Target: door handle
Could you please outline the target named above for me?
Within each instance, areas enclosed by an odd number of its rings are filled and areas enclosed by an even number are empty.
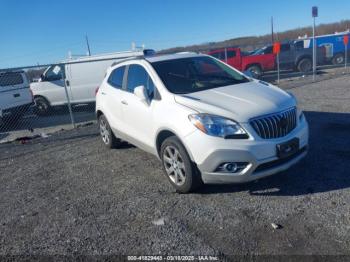
[[[102,95],[106,95],[106,93],[105,92],[101,92]]]
[[[124,105],[128,105],[128,103],[124,100],[123,100],[120,102]]]

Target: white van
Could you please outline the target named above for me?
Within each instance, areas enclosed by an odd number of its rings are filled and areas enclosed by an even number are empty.
[[[0,71],[0,122],[4,122],[6,124],[14,124],[27,112],[29,108],[33,103],[33,97],[29,87],[29,82],[26,75],[23,71]]]
[[[35,110],[38,115],[46,115],[52,107],[64,105],[68,103],[65,87],[66,84],[69,99],[72,104],[86,104],[95,102],[95,92],[101,83],[105,75],[107,68],[117,61],[131,57],[142,56],[148,52],[155,52],[152,50],[141,50],[139,51],[129,51],[121,52],[70,59],[49,67],[45,71],[38,82],[31,83],[30,87],[33,93],[36,106]]]

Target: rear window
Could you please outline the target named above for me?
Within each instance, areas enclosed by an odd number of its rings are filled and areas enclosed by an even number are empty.
[[[112,86],[118,89],[121,89],[123,84],[123,80],[125,69],[125,65],[114,70],[110,75],[109,80],[108,78],[108,83]]]
[[[1,74],[0,72],[0,86],[10,86],[22,84],[24,83],[23,78],[21,73],[16,73],[8,72],[10,73],[5,73]]]

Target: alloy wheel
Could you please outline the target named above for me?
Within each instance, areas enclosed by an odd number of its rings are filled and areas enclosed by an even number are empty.
[[[109,144],[110,138],[110,134],[108,129],[107,124],[104,119],[100,119],[100,132],[102,139],[105,144]]]
[[[163,154],[163,164],[165,168],[166,172],[170,179],[174,184],[178,186],[182,186],[185,183],[186,179],[186,170],[185,165],[180,153],[179,153],[178,149],[173,146],[167,146],[164,151]]]

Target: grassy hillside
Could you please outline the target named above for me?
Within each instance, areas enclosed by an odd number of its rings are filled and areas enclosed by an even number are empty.
[[[271,34],[265,34],[267,35],[255,36],[250,36],[230,39],[218,42],[213,42],[181,47],[176,47],[162,50],[158,53],[170,53],[186,51],[193,51],[197,52],[200,51],[204,52],[213,49],[225,47],[239,46],[244,50],[248,51],[256,49],[271,43]],[[350,20],[344,20],[336,23],[322,24],[318,25],[316,29],[316,35],[332,34],[336,32],[341,32],[350,29]],[[274,37],[281,41],[297,39],[300,36],[306,35],[311,36],[312,34],[312,26],[306,27],[298,28],[291,30],[276,33]]]

